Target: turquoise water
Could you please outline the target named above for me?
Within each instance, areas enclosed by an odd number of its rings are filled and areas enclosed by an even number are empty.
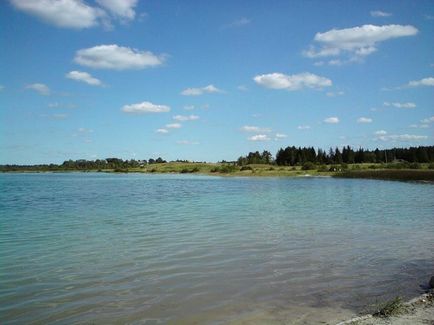
[[[0,174],[0,323],[98,323],[164,324],[168,322],[183,323],[221,323],[248,320],[260,323],[301,319],[326,321],[362,311],[366,305],[398,295],[409,297],[419,294],[434,270],[434,186],[429,184],[330,178],[224,178],[203,176],[83,173],[45,174]]]

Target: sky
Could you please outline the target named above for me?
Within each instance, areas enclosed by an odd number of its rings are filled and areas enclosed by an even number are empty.
[[[368,149],[434,145],[434,1],[174,1],[100,0],[9,0],[0,2],[0,164],[25,164],[60,163],[69,159],[101,159],[112,157],[127,159],[145,159],[161,157],[167,160],[181,159],[212,162],[235,159],[252,151],[269,150],[274,155],[279,148],[289,146],[311,146],[325,149],[347,145]]]

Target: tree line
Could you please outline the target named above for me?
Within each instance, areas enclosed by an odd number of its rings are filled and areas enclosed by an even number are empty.
[[[301,147],[289,146],[278,150],[274,159],[269,151],[263,151],[261,154],[259,151],[251,152],[247,155],[238,158],[237,164],[241,166],[251,164],[269,164],[271,163],[282,166],[291,166],[302,165],[306,163],[321,164],[348,164],[371,163],[389,163],[398,162],[421,163],[429,163],[434,162],[434,146],[424,146],[405,148],[379,149],[371,150],[360,148],[356,150],[348,146],[341,148],[331,148],[327,151],[320,149],[315,150],[314,147]]]
[[[29,165],[0,165],[0,171],[29,170],[46,170],[50,171],[63,170],[102,170],[106,169],[123,170],[130,168],[138,168],[154,164],[166,163],[167,161],[159,157],[155,159],[150,157],[148,160],[137,160],[133,159],[129,160],[125,160],[118,158],[111,158],[91,160],[82,159],[65,161],[61,164],[51,164]]]

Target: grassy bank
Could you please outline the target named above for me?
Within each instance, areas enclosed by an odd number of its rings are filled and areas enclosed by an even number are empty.
[[[380,170],[350,170],[341,172],[334,175],[335,177],[350,178],[380,179],[389,180],[395,180],[418,181],[429,181],[434,182],[434,170],[423,170],[401,169],[382,169]]]
[[[57,168],[39,168],[36,166],[24,166],[8,170],[0,169],[4,172],[111,172],[128,173],[126,172],[153,173],[199,174],[229,176],[235,176],[276,177],[292,177],[309,175],[312,176],[329,176],[345,178],[356,178],[417,181],[429,181],[434,182],[434,169],[430,169],[428,164],[413,165],[381,164],[364,164],[342,165],[324,165],[306,164],[302,166],[282,166],[262,164],[253,164],[242,166],[225,163],[205,163],[183,162],[170,162],[166,163],[150,164],[144,166],[133,168],[99,169],[68,169],[56,167]],[[410,169],[415,166],[418,169]]]

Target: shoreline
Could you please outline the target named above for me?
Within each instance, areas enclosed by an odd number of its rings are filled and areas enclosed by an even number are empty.
[[[158,168],[147,169],[141,168],[134,168],[120,170],[114,169],[103,169],[98,170],[94,169],[86,170],[57,169],[55,170],[22,168],[13,170],[0,170],[0,173],[33,174],[44,173],[97,173],[120,174],[134,173],[141,174],[184,174],[210,176],[231,177],[256,177],[260,178],[275,177],[289,178],[294,177],[331,178],[329,177],[340,178],[369,179],[380,180],[409,181],[413,181],[431,184],[434,183],[434,170],[428,169],[377,169],[373,170],[369,169],[347,169],[343,171],[331,171],[303,170],[299,168],[279,167],[268,165],[250,167],[249,169],[237,168],[218,170],[215,164],[202,164],[201,168],[188,169],[172,164],[163,165]]]
[[[386,317],[374,315],[376,313],[357,316],[352,318],[338,323],[335,325],[387,325],[422,324],[434,324],[434,292],[432,288],[426,293],[402,303],[401,310],[394,314]]]

